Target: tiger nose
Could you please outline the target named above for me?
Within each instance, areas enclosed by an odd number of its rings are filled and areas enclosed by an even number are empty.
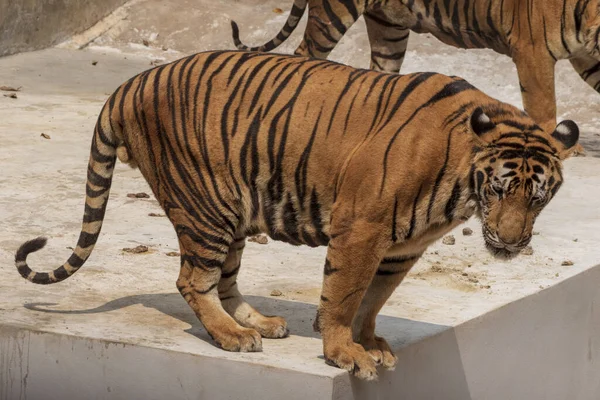
[[[518,244],[521,239],[524,227],[524,221],[504,219],[500,223],[498,229],[497,235],[499,240],[504,244],[509,246]]]

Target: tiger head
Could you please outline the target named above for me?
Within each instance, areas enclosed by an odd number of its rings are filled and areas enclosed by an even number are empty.
[[[471,188],[478,204],[477,213],[482,222],[483,235],[488,249],[495,255],[504,256],[513,256],[530,243],[535,219],[561,187],[563,181],[561,161],[569,156],[569,150],[577,143],[579,136],[579,129],[573,121],[565,121],[559,124],[551,135],[545,132],[526,115],[492,107],[485,110],[477,108],[471,116],[471,128],[477,136],[476,140],[474,160],[471,173]]]
[[[589,54],[596,59],[600,59],[600,0],[596,6],[590,5],[587,10],[586,15],[586,20],[583,29],[584,40],[585,46]]]

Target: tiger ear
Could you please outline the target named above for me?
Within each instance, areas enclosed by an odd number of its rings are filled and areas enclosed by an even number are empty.
[[[576,123],[570,120],[566,120],[558,124],[551,136],[558,142],[560,147],[558,151],[559,158],[566,159],[570,154],[570,149],[577,144],[579,137],[579,129]]]
[[[481,107],[478,107],[473,113],[470,120],[471,130],[478,136],[480,136],[491,130],[495,128],[496,126],[491,120],[485,113]]]

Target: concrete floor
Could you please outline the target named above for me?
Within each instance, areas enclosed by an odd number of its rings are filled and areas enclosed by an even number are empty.
[[[175,287],[179,260],[166,254],[177,249],[175,234],[166,218],[147,215],[161,212],[154,199],[130,199],[127,193],[150,192],[139,172],[119,164],[116,171],[103,232],[90,260],[78,274],[62,284],[44,287],[31,284],[19,277],[13,265],[14,250],[25,240],[44,234],[50,238],[48,247],[27,259],[35,270],[49,270],[61,264],[70,254],[69,246],[74,246],[80,229],[89,145],[95,121],[105,99],[122,81],[150,66],[150,62],[171,60],[198,49],[230,48],[228,19],[232,16],[238,20],[247,43],[259,43],[278,29],[285,17],[272,12],[275,6],[287,9],[286,2],[268,0],[255,7],[239,2],[234,10],[229,1],[170,1],[149,0],[132,2],[103,23],[110,28],[82,51],[69,49],[97,35],[87,33],[56,49],[0,58],[0,85],[23,86],[16,99],[0,96],[0,220],[4,221],[0,236],[0,326],[139,345],[150,348],[281,369],[335,381],[346,374],[323,363],[320,337],[312,332],[312,322],[318,302],[325,249],[294,247],[274,242],[248,245],[239,279],[240,288],[263,313],[286,316],[292,335],[284,340],[264,340],[264,353],[232,354],[216,349]],[[475,235],[463,236],[460,229],[455,232],[456,246],[437,244],[430,249],[383,309],[378,331],[400,351],[522,299],[586,275],[600,262],[597,247],[600,237],[600,160],[594,157],[569,159],[565,166],[565,186],[539,218],[533,242],[534,254],[505,262],[494,260],[484,249],[478,221],[468,222]],[[423,36],[412,42],[404,72],[430,70],[463,76],[481,89],[501,99],[521,106],[515,69],[509,59],[487,51],[460,51]],[[584,145],[591,155],[600,155],[599,95],[584,84],[564,62],[558,68],[559,111],[562,118],[574,118],[582,128]],[[362,24],[355,26],[331,58],[360,66],[368,65],[368,48]],[[382,376],[384,383],[411,378],[402,362],[399,371]],[[589,336],[591,366],[600,358],[600,338]],[[590,299],[592,321],[598,321],[598,289]],[[130,254],[121,250],[142,244],[150,247],[148,254]],[[290,52],[299,41],[298,33],[282,51]],[[266,17],[269,22],[258,32],[253,33]],[[271,297],[272,290],[280,290],[283,296]],[[147,48],[141,39],[154,39]],[[573,266],[561,265],[569,259]]]

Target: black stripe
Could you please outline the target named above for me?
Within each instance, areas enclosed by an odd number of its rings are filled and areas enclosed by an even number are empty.
[[[325,265],[324,268],[324,275],[328,276],[334,273],[339,271],[339,269],[337,268],[332,267],[332,266],[329,259],[326,259]]]
[[[461,187],[459,179],[457,179],[453,188],[451,195],[446,204],[445,213],[446,219],[450,222],[452,221],[454,216],[454,212],[458,204],[460,197],[461,191]]]
[[[400,264],[412,261],[419,258],[421,256],[419,255],[411,255],[407,256],[385,257],[380,263],[381,265],[392,264]]]
[[[423,186],[421,185],[413,202],[412,212],[411,219],[408,232],[406,236],[406,239],[410,239],[412,236],[414,232],[416,224],[416,210],[418,202]]]
[[[392,223],[392,231],[391,238],[393,243],[395,243],[398,239],[396,230],[397,228],[397,213],[398,201],[398,197],[396,194],[395,198],[393,214]]]
[[[403,59],[405,55],[406,51],[400,51],[395,53],[387,54],[375,51],[371,51],[371,57],[375,57],[383,59],[392,60],[396,60]]]
[[[441,184],[443,178],[446,172],[447,167],[450,155],[451,147],[451,143],[452,135],[453,131],[450,131],[447,141],[447,146],[445,158],[441,168],[436,178],[430,199],[427,211],[427,215],[426,220],[427,224],[429,224],[431,216],[432,209],[434,204],[436,200],[437,193]]]
[[[342,36],[346,33],[347,29],[346,27],[338,17],[334,10],[331,7],[330,1],[323,1],[322,6],[329,19],[329,20],[333,26]]]
[[[213,283],[208,289],[204,290],[200,290],[194,289],[195,293],[202,295],[204,295],[208,293],[214,289],[219,284],[217,283]]]
[[[241,264],[238,264],[234,269],[230,271],[225,273],[225,272],[221,274],[221,279],[226,279],[230,278],[234,276],[238,273],[241,266]]]

